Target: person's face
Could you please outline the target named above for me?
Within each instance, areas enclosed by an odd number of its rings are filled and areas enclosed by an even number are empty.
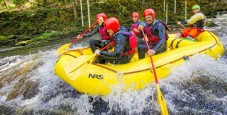
[[[145,19],[148,24],[152,24],[153,23],[153,19],[152,15],[149,15],[145,16]]]
[[[193,13],[196,13],[200,11],[197,9],[193,9]]]
[[[111,37],[114,33],[114,31],[112,29],[107,29],[107,31]]]
[[[133,22],[137,22],[138,21],[138,17],[134,17],[136,16],[132,17]]]
[[[104,21],[102,17],[99,17],[98,20],[97,20],[99,25],[101,26]]]

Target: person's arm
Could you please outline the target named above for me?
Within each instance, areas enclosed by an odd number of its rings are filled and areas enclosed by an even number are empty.
[[[98,31],[99,33],[99,25],[95,30],[91,31],[86,34],[83,35],[83,37],[89,37],[97,33]]]
[[[194,14],[190,19],[180,22],[183,24],[192,25],[198,21],[204,19],[205,18],[204,14],[200,13],[198,13]]]
[[[113,56],[120,55],[121,54],[124,48],[125,42],[126,44],[126,39],[127,39],[125,35],[119,34],[117,34],[114,39],[115,39],[116,46],[114,51],[111,52],[103,51],[100,52],[101,55],[105,55],[111,57],[115,57]]]
[[[145,27],[146,23],[143,22],[139,20],[139,26],[141,26]]]
[[[165,43],[166,42],[165,37],[165,30],[166,32],[165,26],[161,23],[159,23],[157,24],[158,36],[160,40],[159,41],[153,49],[153,51],[154,49],[156,53]]]

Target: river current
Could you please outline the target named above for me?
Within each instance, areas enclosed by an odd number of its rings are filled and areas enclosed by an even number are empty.
[[[59,115],[72,114],[91,115],[89,114],[100,115],[104,115],[108,114],[115,115],[123,115],[127,114],[131,115],[135,115],[139,114],[144,115],[156,115],[160,114],[160,109],[156,99],[156,92],[155,83],[150,84],[148,87],[140,91],[131,91],[122,93],[120,87],[115,89],[115,93],[105,96],[91,96],[79,93],[69,85],[56,76],[53,69],[58,57],[56,53],[56,49],[52,49],[47,51],[23,56],[19,55],[15,56],[5,57],[0,59],[0,114],[24,114],[54,114]],[[215,60],[206,55],[197,54],[181,65],[174,68],[170,75],[165,79],[159,80],[160,87],[163,95],[165,97],[170,114],[202,114],[227,115],[227,53],[226,53],[217,60]],[[227,14],[217,16],[217,18],[209,19],[209,21],[213,21],[219,26],[206,28],[218,35],[227,50]],[[81,47],[85,44],[79,46],[79,44],[75,47]]]

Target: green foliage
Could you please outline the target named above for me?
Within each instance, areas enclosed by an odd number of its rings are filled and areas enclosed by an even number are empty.
[[[4,43],[8,40],[7,39],[5,36],[1,35],[0,36],[0,43]]]
[[[54,32],[46,33],[46,32],[39,35],[31,39],[31,41],[35,41],[46,40],[50,39],[55,36],[60,35],[61,35],[61,32],[56,31],[52,31]]]
[[[211,27],[213,27],[218,26],[213,22],[215,21],[211,21],[207,22],[206,26]]]
[[[87,6],[86,1],[83,1],[83,8],[84,22],[85,26],[81,26],[81,16],[80,11],[79,0],[78,1],[78,6],[76,7],[77,15],[75,19],[74,17],[73,10],[74,0],[6,0],[8,3],[8,10],[3,1],[4,0],[0,0],[0,35],[6,36],[9,35],[21,35],[30,36],[25,39],[23,37],[18,41],[24,41],[33,38],[31,41],[45,40],[49,40],[50,37],[55,36],[51,31],[57,31],[61,33],[67,33],[74,32],[79,33],[83,31],[88,27]],[[166,15],[166,9],[164,12],[164,7],[163,0],[101,0],[104,2],[100,2],[100,0],[90,0],[90,5],[91,23],[95,22],[95,18],[98,13],[104,12],[108,17],[115,17],[119,19],[121,25],[125,26],[129,26],[132,24],[131,15],[134,11],[138,12],[140,14],[140,18],[143,22],[144,19],[142,15],[144,10],[148,8],[152,8],[156,11],[157,19],[160,20],[165,21]],[[209,0],[187,0],[187,18],[194,14],[191,9],[193,5],[197,4],[201,6],[201,11],[208,17],[214,17],[217,11],[227,11],[227,3],[222,0],[217,1]],[[177,0],[177,9],[175,14],[174,11],[174,0],[166,0],[166,4],[168,4],[168,24],[176,24],[176,20],[184,20],[184,16],[185,0]],[[7,38],[0,36],[0,41],[8,42]]]

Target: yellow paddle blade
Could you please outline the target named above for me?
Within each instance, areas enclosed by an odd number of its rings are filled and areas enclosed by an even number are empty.
[[[70,47],[71,43],[67,43],[69,44],[66,44],[57,49],[57,53],[60,54],[61,54],[67,51],[68,48]]]
[[[157,96],[159,97],[157,97],[159,105],[160,105],[162,115],[168,115],[168,111],[167,107],[166,102],[162,94],[160,89],[159,84],[156,84],[157,92]]]
[[[89,60],[93,59],[96,55],[97,54],[94,54],[90,56],[84,56],[86,55],[78,57],[77,62],[78,63],[71,63],[67,65],[64,69],[65,73],[68,74],[69,74],[81,67],[82,65],[86,64]]]

